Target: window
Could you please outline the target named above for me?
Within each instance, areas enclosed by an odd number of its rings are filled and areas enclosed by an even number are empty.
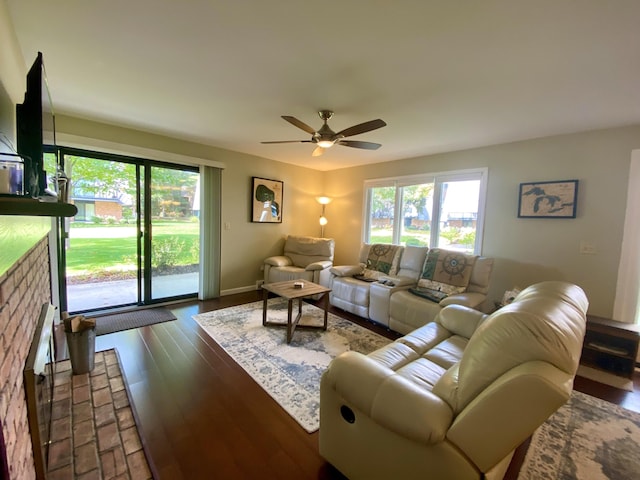
[[[470,253],[481,253],[481,247],[487,173],[487,169],[462,171],[365,181],[365,204],[364,241],[370,243],[387,243],[445,248]]]

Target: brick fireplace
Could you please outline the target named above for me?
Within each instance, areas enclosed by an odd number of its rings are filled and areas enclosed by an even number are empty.
[[[23,379],[23,371],[39,317],[42,304],[51,301],[50,271],[48,238],[46,236],[0,276],[0,417],[4,442],[4,450],[0,454],[6,462],[10,479],[30,480],[36,477],[32,446],[28,422],[26,397]]]

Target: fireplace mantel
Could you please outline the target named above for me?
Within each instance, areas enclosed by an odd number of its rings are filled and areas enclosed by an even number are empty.
[[[73,217],[77,212],[77,207],[73,204],[58,202],[49,202],[27,197],[14,196],[0,197],[0,215],[44,216],[57,217]]]

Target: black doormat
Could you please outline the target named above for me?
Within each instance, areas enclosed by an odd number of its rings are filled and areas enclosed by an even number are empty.
[[[135,328],[141,327],[173,320],[177,319],[170,311],[164,308],[155,308],[153,309],[142,309],[124,313],[114,314],[96,318],[96,334],[97,336]]]

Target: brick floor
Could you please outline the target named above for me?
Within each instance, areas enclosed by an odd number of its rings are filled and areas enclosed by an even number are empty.
[[[152,476],[135,424],[115,350],[95,353],[94,368],[89,374],[73,375],[69,360],[56,363],[56,371],[52,426],[52,442],[49,453],[48,480],[116,480],[150,480]]]

